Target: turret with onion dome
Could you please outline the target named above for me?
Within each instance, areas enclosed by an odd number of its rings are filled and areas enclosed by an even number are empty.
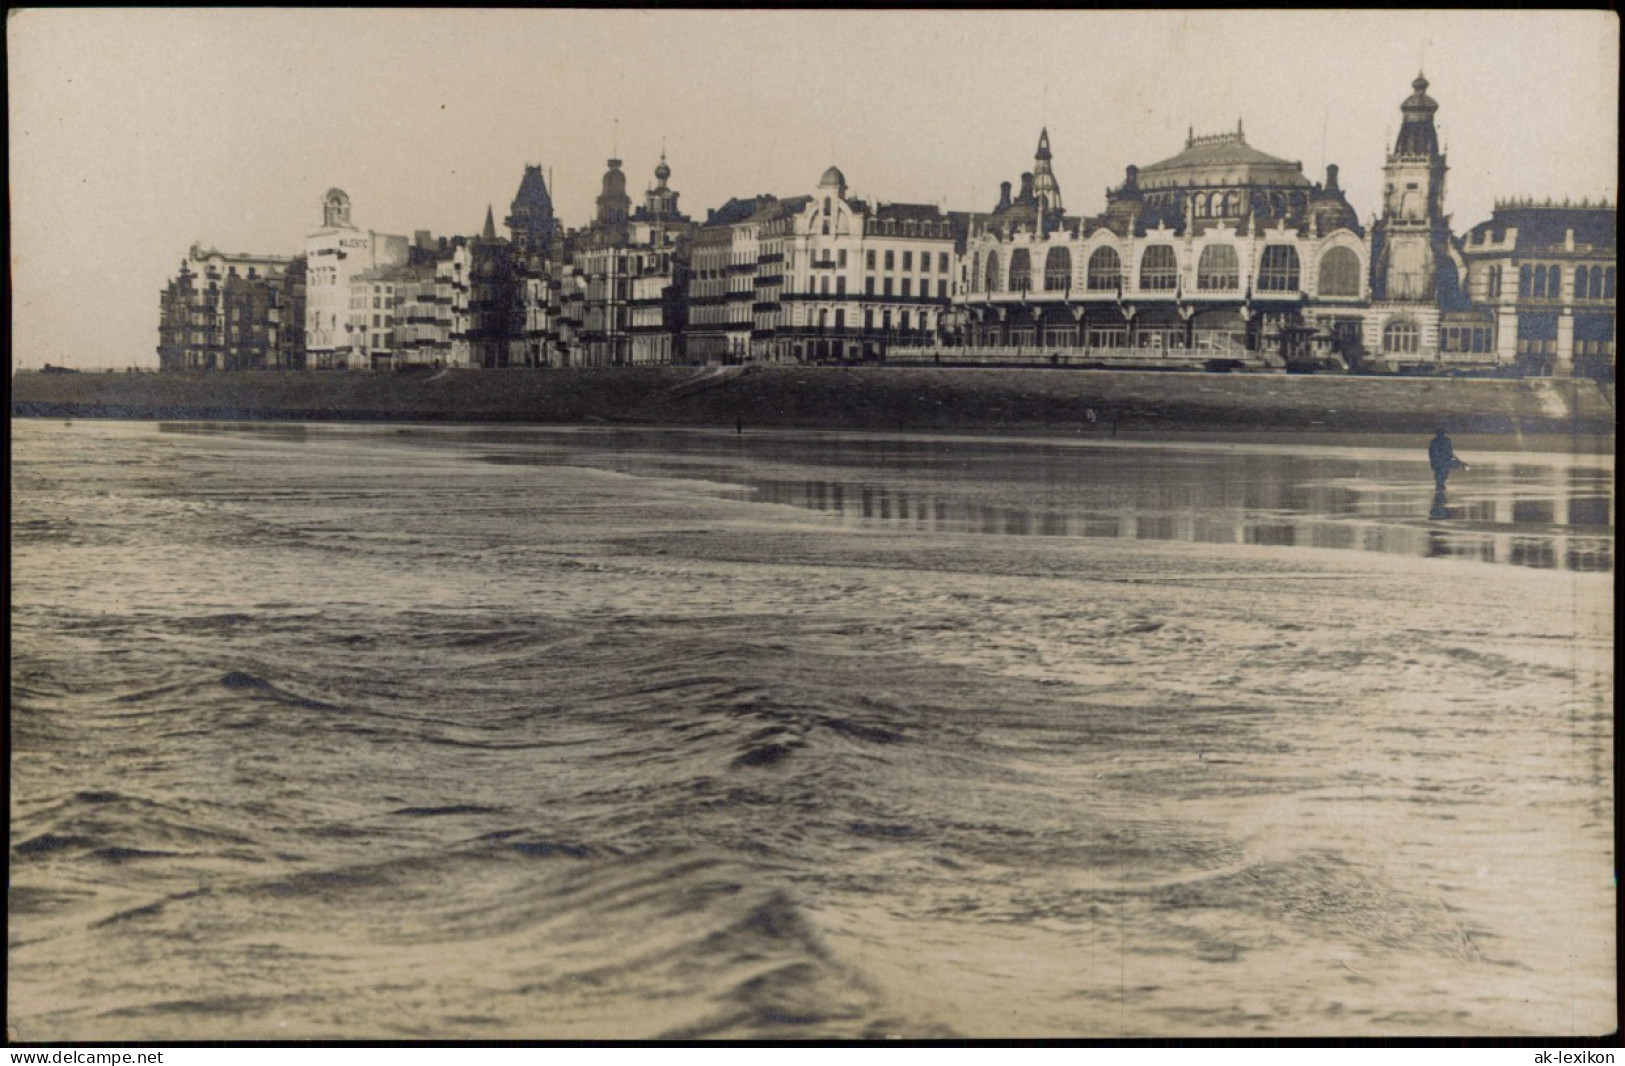
[[[644,222],[669,221],[687,221],[686,217],[680,214],[678,208],[678,192],[670,188],[667,183],[672,173],[663,150],[660,159],[654,170],[656,184],[646,192],[644,203],[633,216],[633,221]]]
[[[1412,83],[1413,94],[1401,104],[1403,122],[1394,149],[1394,156],[1403,156],[1431,158],[1439,152],[1439,144],[1433,116],[1438,110],[1437,102],[1425,94],[1430,82],[1420,73]]]

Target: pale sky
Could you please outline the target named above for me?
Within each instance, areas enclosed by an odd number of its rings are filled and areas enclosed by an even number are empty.
[[[1429,79],[1450,164],[1446,201],[1458,233],[1489,217],[1496,197],[1617,198],[1618,25],[1612,13],[1509,11],[1241,12],[597,11],[13,9],[8,20],[14,365],[156,366],[158,295],[194,240],[228,251],[298,254],[329,186],[347,190],[357,226],[392,233],[474,234],[491,204],[500,225],[528,162],[549,168],[556,212],[572,228],[589,220],[607,157],[620,157],[638,202],[664,145],[682,209],[698,218],[733,196],[807,194],[833,162],[859,197],[985,210],[1031,163],[1040,127],[1049,127],[1055,170],[1069,214],[1096,214],[1130,162],[1143,166],[1179,152],[1187,134],[1231,131],[1241,117],[1250,145],[1303,165],[1317,182],[1330,161],[1363,221],[1379,208],[1380,171],[1419,66]]]

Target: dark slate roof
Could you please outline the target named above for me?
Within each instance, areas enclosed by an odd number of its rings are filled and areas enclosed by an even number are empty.
[[[1614,249],[1617,245],[1617,207],[1590,207],[1524,205],[1496,207],[1491,220],[1479,224],[1471,230],[1471,240],[1481,240],[1486,233],[1495,241],[1503,240],[1508,228],[1518,229],[1517,250],[1521,252],[1563,247],[1567,230],[1573,229],[1576,243],[1599,249]]]
[[[732,198],[721,207],[709,212],[704,226],[722,226],[744,221],[756,213],[764,201],[772,198],[762,196],[747,198]]]
[[[881,219],[909,220],[939,222],[943,220],[941,212],[935,204],[881,203],[876,208],[874,217]]]

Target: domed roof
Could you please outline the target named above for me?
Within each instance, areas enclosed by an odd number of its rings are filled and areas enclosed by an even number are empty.
[[[664,155],[662,155],[661,160],[655,169],[654,173],[657,180],[663,183],[670,177],[671,172],[670,168],[665,161]]]
[[[824,173],[820,181],[820,187],[831,186],[846,186],[846,181],[844,175],[836,166],[830,166]]]
[[[1250,185],[1255,184],[1309,186],[1310,182],[1303,176],[1300,165],[1273,156],[1248,145],[1239,124],[1236,133],[1188,137],[1185,150],[1173,157],[1140,168],[1140,185],[1148,190],[1168,187],[1218,185]]]

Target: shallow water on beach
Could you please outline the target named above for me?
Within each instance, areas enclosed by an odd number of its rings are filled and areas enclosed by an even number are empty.
[[[980,1037],[1570,1034],[1604,1032],[1614,1019],[1611,457],[1481,452],[1436,502],[1423,451],[1368,448],[592,429],[156,425],[12,422],[12,771],[7,1022],[22,1040]]]

